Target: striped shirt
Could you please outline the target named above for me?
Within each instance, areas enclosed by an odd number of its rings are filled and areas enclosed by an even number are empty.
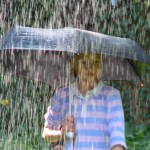
[[[71,85],[70,91],[73,95],[72,104],[72,113],[75,119],[75,138],[74,143],[66,140],[64,143],[64,149],[67,150],[109,150],[115,145],[121,145],[126,147],[124,131],[124,116],[121,99],[120,92],[112,87],[105,85],[100,82],[92,91],[88,91],[85,97],[82,96],[78,90],[76,84]],[[58,90],[55,94],[51,100],[51,104],[48,108],[48,110],[45,116],[45,127],[50,127],[55,129],[59,129],[69,110],[69,88],[67,87]]]

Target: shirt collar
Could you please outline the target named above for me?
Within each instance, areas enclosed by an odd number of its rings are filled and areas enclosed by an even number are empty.
[[[92,95],[93,94],[95,96],[97,96],[102,88],[103,84],[103,83],[101,80],[96,86],[95,88],[94,86],[94,89],[87,92],[85,97],[88,97]],[[70,88],[71,92],[73,95],[73,96],[77,95],[75,96],[83,97],[79,91],[77,87],[77,81],[76,81],[70,85]]]
[[[89,91],[91,92],[96,96],[97,96],[102,88],[103,84],[103,83],[104,82],[100,81],[93,90]]]

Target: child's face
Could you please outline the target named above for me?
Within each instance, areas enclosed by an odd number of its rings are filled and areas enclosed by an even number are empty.
[[[79,84],[86,83],[87,86],[93,88],[94,88],[94,85],[98,83],[100,79],[101,75],[102,60],[100,55],[96,54],[84,54],[83,56],[83,53],[80,57],[80,54],[76,60],[75,58],[76,63],[75,61],[75,68],[76,76],[78,80]]]

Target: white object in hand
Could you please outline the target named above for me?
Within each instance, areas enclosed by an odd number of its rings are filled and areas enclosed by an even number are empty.
[[[65,135],[66,139],[68,139],[72,140],[74,137],[74,132],[66,132]]]

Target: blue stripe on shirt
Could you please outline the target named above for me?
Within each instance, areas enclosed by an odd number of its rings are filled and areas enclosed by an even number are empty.
[[[119,105],[115,106],[112,106],[111,108],[111,112],[122,111],[122,110],[121,106],[117,106]]]
[[[77,147],[78,149],[85,148],[90,148],[91,146],[91,150],[93,148],[107,148],[107,150],[110,146],[111,145],[104,143],[106,142],[78,142]]]
[[[88,130],[81,129],[83,130],[78,130],[77,133],[78,136],[89,136],[93,137],[96,136],[94,137],[99,136],[105,136],[103,137],[108,136],[109,136],[109,132],[108,131],[98,130],[90,130],[86,129]]]
[[[87,111],[90,112],[96,111],[97,112],[104,112],[105,114],[106,110],[106,107],[104,106],[99,106],[95,105],[97,106],[87,105]],[[77,106],[77,108],[73,107],[72,110],[72,111],[76,111],[81,112],[83,107],[84,106],[81,105]]]
[[[112,123],[115,122],[121,122],[121,124],[124,120],[124,118],[119,116],[117,117],[113,118],[115,117],[111,117],[108,121]]]
[[[124,133],[124,131],[123,127],[117,127],[119,126],[115,127],[111,127],[110,130],[112,132],[117,132],[115,131],[120,132]]]
[[[117,140],[117,143],[119,141],[124,142],[125,140],[125,138],[121,137],[116,137],[118,136],[114,137],[111,139],[112,144],[113,142],[114,144]]]
[[[85,124],[83,123],[89,124],[93,124],[91,125],[96,124],[106,124],[106,121],[108,121],[104,118],[94,118],[94,115],[92,119],[92,117],[83,118],[85,117],[76,117],[75,122],[78,123]]]

